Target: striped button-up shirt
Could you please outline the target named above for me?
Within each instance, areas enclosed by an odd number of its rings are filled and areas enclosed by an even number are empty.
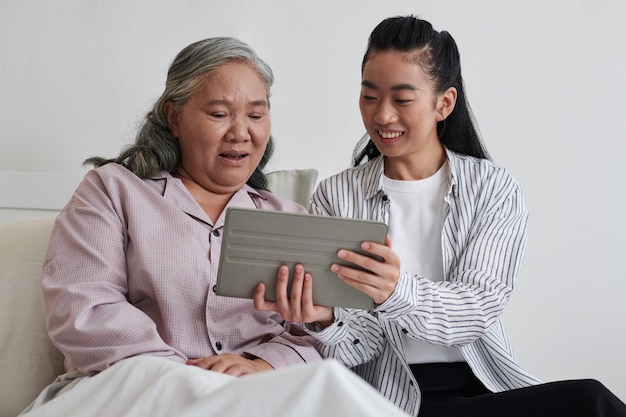
[[[314,333],[325,345],[322,349],[323,355],[334,357],[349,367],[375,387],[387,398],[410,414],[417,415],[420,401],[419,389],[405,358],[402,346],[402,335],[434,344],[458,347],[476,375],[488,389],[496,392],[535,384],[541,382],[527,373],[518,365],[499,318],[513,290],[525,246],[527,230],[527,211],[520,187],[506,170],[487,160],[473,158],[447,151],[450,169],[449,186],[445,199],[445,212],[441,241],[432,244],[442,244],[444,281],[438,282],[402,271],[396,290],[388,300],[372,311],[335,309],[335,323],[326,329]],[[310,212],[317,214],[375,220],[388,223],[390,201],[383,188],[383,159],[381,155],[372,161],[346,170],[321,182],[312,198]]]
[[[182,362],[189,358],[207,357],[215,354],[232,353],[263,359],[275,368],[319,360],[315,338],[305,334],[300,327],[284,323],[279,314],[256,311],[251,300],[217,296],[213,290],[216,281],[224,221],[224,213],[213,223],[180,181],[165,172],[153,178],[141,179],[118,164],[109,164],[87,173],[71,200],[57,218],[51,237],[42,276],[46,316],[50,337],[66,357],[66,369],[91,373],[104,370],[122,359],[138,355],[159,356]],[[227,206],[306,212],[304,207],[270,193],[245,186],[233,195]]]

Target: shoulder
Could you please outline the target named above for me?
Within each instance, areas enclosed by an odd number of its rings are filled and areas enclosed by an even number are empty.
[[[460,154],[448,151],[448,155],[453,178],[461,186],[484,186],[500,188],[519,188],[519,184],[509,171],[504,167],[493,161]]]
[[[325,191],[338,190],[368,189],[372,188],[379,189],[382,178],[382,158],[376,158],[372,160],[360,165],[348,168],[321,181],[318,188]]]
[[[125,183],[131,181],[135,178],[140,179],[135,174],[123,166],[117,163],[109,163],[99,167],[88,171],[84,178],[84,182],[95,186],[99,185],[103,186],[114,183]]]
[[[109,163],[91,170],[85,176],[85,182],[93,184],[99,183],[106,188],[132,188],[141,187],[147,184],[166,180],[172,176],[168,173],[163,171],[149,178],[141,178],[131,171],[122,165],[117,163]]]
[[[293,201],[266,190],[254,190],[254,192],[250,193],[251,197],[256,201],[257,208],[261,209],[283,211],[301,213],[308,213],[305,207]]]
[[[364,164],[347,169],[321,181],[313,195],[310,210],[316,214],[327,214],[344,217],[361,217],[369,215],[371,207],[376,205],[378,200],[376,196],[381,194],[383,178],[383,165],[382,158],[377,158]]]
[[[142,200],[143,196],[156,193],[162,196],[167,179],[172,177],[167,172],[163,172],[151,178],[145,179],[138,176],[126,168],[122,165],[115,163],[110,163],[91,170],[86,173],[83,180],[79,185],[72,200],[73,205],[91,204],[100,205],[122,205],[127,199],[136,202]]]

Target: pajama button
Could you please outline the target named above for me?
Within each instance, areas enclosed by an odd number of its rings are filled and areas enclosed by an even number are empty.
[[[211,233],[216,237],[219,237],[220,235],[220,234],[219,230],[215,230]]]
[[[353,342],[354,345],[356,345],[360,343],[360,340],[359,339],[355,339]]]
[[[217,350],[219,351],[222,350],[222,346],[221,342],[216,342],[216,346],[215,344]]]
[[[212,288],[213,292],[216,293],[217,291],[217,287],[215,284]]]

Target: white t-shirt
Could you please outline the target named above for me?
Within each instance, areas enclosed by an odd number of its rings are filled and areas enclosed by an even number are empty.
[[[433,175],[425,179],[410,181],[396,180],[384,177],[383,186],[390,199],[389,235],[392,239],[392,247],[401,260],[401,268],[414,275],[418,275],[434,281],[444,280],[441,241],[444,216],[444,200],[448,186],[449,167],[447,162]],[[404,334],[403,344],[408,364],[465,361],[459,349],[417,341]]]

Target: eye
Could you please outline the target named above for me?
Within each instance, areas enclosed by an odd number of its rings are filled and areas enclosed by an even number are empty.
[[[253,113],[248,116],[248,117],[254,120],[259,120],[263,118],[264,114],[262,113]]]
[[[402,99],[396,99],[395,102],[400,105],[406,105],[412,102],[414,100]]]
[[[376,97],[367,95],[362,95],[362,99],[367,102],[371,102],[376,101]]]
[[[227,114],[223,112],[214,112],[210,113],[210,116],[215,118],[219,119],[227,117]]]

